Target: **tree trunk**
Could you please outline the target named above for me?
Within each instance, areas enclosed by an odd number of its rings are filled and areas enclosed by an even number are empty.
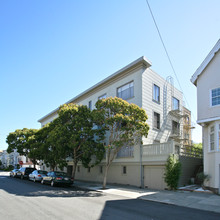
[[[106,189],[107,178],[108,170],[110,165],[108,165],[110,164],[106,165],[105,170],[103,181],[103,189]]]
[[[77,164],[77,161],[74,161],[72,172],[71,178],[72,176],[74,182],[75,179],[75,176]]]
[[[73,157],[74,162],[72,172],[72,176],[71,177],[73,178],[73,182],[75,178],[75,174],[78,161],[77,160],[77,153],[75,148],[73,154],[74,155],[74,159]]]

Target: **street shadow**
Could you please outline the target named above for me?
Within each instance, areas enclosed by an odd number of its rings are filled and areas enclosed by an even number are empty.
[[[8,176],[2,176],[1,174],[0,179],[0,189],[1,189],[11,194],[18,195],[16,196],[35,197],[45,196],[48,197],[97,197],[104,196],[104,194],[103,193],[85,189],[82,189],[79,187],[74,186],[74,183],[71,187],[67,187],[59,186],[52,187],[49,185],[43,185],[40,183],[35,183],[31,181],[27,180],[22,180],[17,178],[13,178]]]
[[[104,208],[100,216],[99,220],[125,220],[123,219],[130,220],[178,220],[191,220],[189,219],[198,220],[204,219],[213,220],[220,220],[220,214],[212,212],[189,208],[155,202],[142,200],[138,199],[125,199],[123,200],[116,200],[106,201]]]

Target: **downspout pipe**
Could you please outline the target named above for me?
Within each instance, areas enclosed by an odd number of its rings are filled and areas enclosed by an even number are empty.
[[[142,189],[143,187],[144,189],[144,181],[143,166],[142,160],[143,152],[143,146],[144,145],[140,144],[140,181],[141,185],[140,183]]]

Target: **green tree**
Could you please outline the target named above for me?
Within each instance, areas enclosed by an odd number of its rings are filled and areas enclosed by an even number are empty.
[[[58,137],[59,135],[57,132],[57,127],[59,127],[59,119],[57,118],[51,122],[46,125],[38,131],[37,136],[36,134],[37,143],[39,146],[38,150],[42,160],[43,160],[47,167],[51,167],[49,168],[54,171],[57,166],[61,169],[66,166],[67,166],[66,159],[66,155],[63,146],[62,147],[58,141]]]
[[[173,154],[168,157],[166,165],[165,170],[164,178],[166,183],[170,190],[176,190],[178,186],[178,182],[180,177],[181,171],[181,164],[179,160],[175,154]]]
[[[28,156],[34,165],[34,167],[35,167],[38,157],[37,159],[36,147],[35,136],[38,130],[36,129],[30,129],[25,128],[21,129],[18,129],[13,132],[9,133],[9,134],[6,139],[6,141],[8,144],[7,152],[9,153],[13,152],[14,149],[17,149],[17,152],[21,155]]]
[[[142,142],[142,136],[147,137],[149,128],[148,124],[146,123],[147,117],[145,110],[134,104],[129,104],[128,102],[116,97],[114,98],[109,98],[98,100],[96,104],[96,108],[93,112],[95,121],[98,127],[106,132],[105,139],[104,143],[106,151],[106,163],[103,182],[103,188],[107,187],[106,186],[108,170],[112,162],[121,148],[126,145],[131,145],[129,146],[135,145]]]
[[[59,118],[58,116],[59,124],[54,131],[54,133],[57,137],[57,142],[61,145],[64,150],[65,148],[66,155],[73,158],[73,163],[72,176],[74,179],[77,165],[80,160],[85,167],[93,166],[99,163],[102,159],[104,155],[104,146],[100,142],[103,136],[103,132],[94,128],[93,120],[93,116],[90,109],[86,106],[73,104],[72,103],[61,106],[58,112]]]

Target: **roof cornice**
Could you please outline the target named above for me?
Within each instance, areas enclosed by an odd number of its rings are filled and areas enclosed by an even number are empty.
[[[220,50],[220,38],[218,41],[210,52],[198,68],[191,78],[191,82],[196,86],[197,86],[197,81],[198,77],[202,74],[204,70],[208,65],[214,57],[216,53]]]
[[[124,67],[111,75],[93,86],[76,96],[64,104],[68,104],[75,101],[76,100],[80,97],[90,92],[96,88],[100,86],[114,78],[122,74],[126,71],[127,71],[132,68],[140,64],[142,64],[148,68],[153,64],[145,57],[143,56],[141,57],[129,64]],[[57,108],[51,112],[38,120],[39,123],[49,116],[55,113],[60,109],[58,108]]]

